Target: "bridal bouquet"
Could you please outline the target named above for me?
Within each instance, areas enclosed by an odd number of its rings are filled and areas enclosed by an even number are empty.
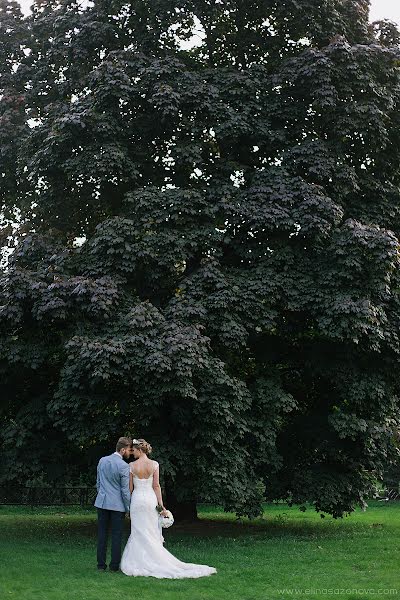
[[[165,516],[159,515],[159,518],[161,525],[162,528],[167,528],[171,526],[174,522],[174,518],[171,512],[172,511],[167,510],[166,513],[167,513]]]

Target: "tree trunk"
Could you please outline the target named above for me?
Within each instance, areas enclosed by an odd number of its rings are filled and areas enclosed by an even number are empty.
[[[197,509],[197,504],[195,499],[182,501],[177,498],[171,485],[166,484],[165,492],[165,496],[164,503],[167,509],[171,511],[173,515],[175,520],[180,522],[185,521],[189,521],[193,522],[198,520]]]

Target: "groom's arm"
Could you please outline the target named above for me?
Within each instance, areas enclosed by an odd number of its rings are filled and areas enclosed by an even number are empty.
[[[121,491],[124,504],[127,512],[129,512],[130,508],[131,495],[129,487],[129,479],[130,469],[128,464],[124,464],[122,469],[120,473],[120,479]]]
[[[99,492],[100,484],[100,460],[97,467],[97,477],[96,484],[97,492]]]

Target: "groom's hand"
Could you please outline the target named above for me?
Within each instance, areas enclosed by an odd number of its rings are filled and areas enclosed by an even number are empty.
[[[125,514],[126,518],[127,516],[129,520],[130,516],[130,512],[126,512]]]

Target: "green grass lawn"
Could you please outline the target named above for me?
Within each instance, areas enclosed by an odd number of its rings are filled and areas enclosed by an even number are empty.
[[[323,519],[310,508],[304,513],[283,504],[266,504],[263,518],[252,521],[237,522],[233,514],[227,514],[215,507],[199,506],[200,524],[183,528],[177,522],[168,530],[164,530],[165,546],[181,560],[215,566],[218,574],[197,579],[169,580],[141,577],[128,577],[120,573],[98,572],[96,568],[96,514],[94,509],[58,508],[0,507],[0,599],[39,600],[272,600],[280,598],[307,596],[316,599],[339,595],[341,599],[362,599],[380,596],[400,596],[400,503],[381,503],[372,500],[366,512],[358,510],[349,517],[337,520],[327,517]],[[125,541],[128,535],[129,521],[126,519]]]

